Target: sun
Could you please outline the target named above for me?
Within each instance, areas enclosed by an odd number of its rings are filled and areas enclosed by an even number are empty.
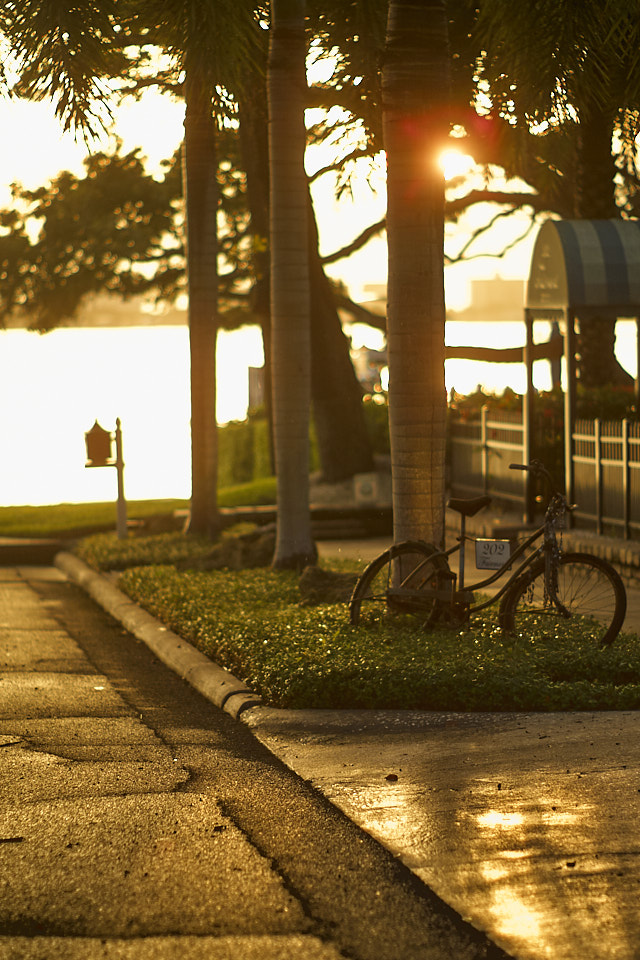
[[[465,175],[471,172],[475,164],[473,157],[456,149],[451,147],[447,147],[438,155],[438,164],[443,171],[444,175],[446,181]]]

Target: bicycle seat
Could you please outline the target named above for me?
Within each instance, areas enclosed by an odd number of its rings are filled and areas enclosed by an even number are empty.
[[[468,499],[454,498],[450,499],[448,503],[449,508],[457,512],[466,517],[470,517],[475,515],[483,508],[490,505],[492,501],[491,497],[487,496],[478,497]]]

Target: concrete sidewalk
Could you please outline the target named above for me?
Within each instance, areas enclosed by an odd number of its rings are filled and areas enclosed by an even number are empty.
[[[505,960],[505,955],[412,876],[411,872],[266,750],[247,728],[197,694],[77,589],[57,568],[0,568],[0,960]],[[146,624],[146,643],[168,646],[163,626]],[[229,710],[228,683],[216,673]],[[176,640],[176,650],[188,655],[189,645]],[[103,582],[103,602],[110,585]],[[185,670],[194,666],[186,655]]]
[[[63,554],[57,561],[61,568],[209,699],[249,726],[258,740],[406,864],[430,889],[510,956],[531,960],[637,960],[640,956],[640,713],[561,714],[447,714],[424,712],[279,711],[259,706],[251,692],[133,605],[109,582]],[[363,561],[383,548],[384,542],[322,544],[322,550],[360,556]],[[630,590],[627,629],[640,627],[640,594]]]

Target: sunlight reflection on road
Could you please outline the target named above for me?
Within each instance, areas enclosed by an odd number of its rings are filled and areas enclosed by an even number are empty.
[[[637,908],[637,892],[640,888],[640,721],[637,713],[517,715],[499,718],[462,715],[458,718],[426,713],[375,715],[364,713],[324,715],[322,728],[313,712],[290,718],[278,715],[259,734],[281,757],[404,862],[432,891],[517,960],[640,960],[640,915]]]
[[[542,930],[542,917],[534,910],[520,899],[516,892],[506,886],[495,887],[493,884],[490,888],[491,904],[491,911],[494,917],[494,929],[503,936],[523,941],[530,941],[534,938],[539,940]],[[540,944],[545,953],[550,954],[550,947],[545,948]],[[493,880],[492,876],[486,879]]]
[[[481,827],[495,828],[500,827],[506,828],[519,826],[524,822],[524,818],[521,814],[509,813],[504,813],[495,810],[491,810],[479,816],[476,820]]]

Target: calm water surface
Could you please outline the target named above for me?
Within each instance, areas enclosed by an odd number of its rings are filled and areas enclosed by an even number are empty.
[[[156,327],[97,329],[59,329],[43,336],[19,330],[0,331],[0,505],[81,502],[114,499],[116,490],[116,474],[113,468],[86,469],[84,434],[97,419],[104,428],[114,430],[116,417],[122,421],[125,468],[125,493],[131,499],[190,497],[188,334],[186,327]],[[258,329],[251,328],[235,333],[220,333],[218,344],[218,421],[244,418],[248,396],[247,368],[264,362]],[[483,364],[457,360],[446,362],[447,389],[467,393],[481,383],[486,389],[499,392],[507,386],[522,392],[525,382],[521,364]],[[525,342],[522,323],[462,323],[447,323],[447,342],[453,345],[516,346]],[[618,353],[626,367],[635,359],[635,325],[619,322]],[[535,369],[534,381],[540,390],[549,387],[548,363],[538,363]],[[549,326],[541,324],[535,339],[545,340]]]

